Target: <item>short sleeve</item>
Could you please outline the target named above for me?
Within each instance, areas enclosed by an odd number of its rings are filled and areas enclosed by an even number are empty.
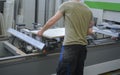
[[[67,6],[65,2],[64,3],[60,5],[58,10],[62,12],[64,14],[66,10]]]

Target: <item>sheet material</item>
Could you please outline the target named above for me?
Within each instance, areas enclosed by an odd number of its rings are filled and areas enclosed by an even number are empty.
[[[53,29],[49,29],[43,33],[43,37],[50,38],[50,39],[55,38],[64,37],[65,33],[65,28],[57,28]],[[119,37],[119,33],[112,32],[111,30],[107,29],[101,30],[94,26],[93,29],[94,34],[95,33],[99,33],[110,36],[115,37]],[[37,34],[38,32],[38,30],[35,30],[30,32],[33,34]]]
[[[56,28],[54,29],[50,29],[46,30],[43,34],[43,37],[50,38],[50,39],[55,38],[64,37],[65,33],[65,28]],[[36,34],[38,33],[38,30],[33,30],[35,31],[31,31],[31,33]]]

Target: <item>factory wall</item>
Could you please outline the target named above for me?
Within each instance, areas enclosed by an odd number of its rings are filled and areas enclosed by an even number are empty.
[[[90,7],[93,12],[94,16],[98,18],[97,20],[97,24],[101,24],[103,21],[103,19],[107,19],[113,21],[119,22],[120,20],[120,18],[117,17],[120,15],[119,11],[120,11],[119,7],[120,9],[120,0],[84,0],[85,3]],[[38,23],[41,23],[39,24],[44,25],[48,19],[52,17],[55,13],[57,10],[59,6],[62,2],[66,1],[68,0],[50,0],[52,1],[48,0],[39,0],[38,15]],[[26,27],[30,27],[34,26],[31,24],[34,23],[34,19],[35,15],[34,17],[35,11],[34,13],[35,8],[34,5],[35,0],[24,0],[24,23],[28,26]],[[63,23],[63,19],[59,20],[61,21],[58,21],[54,27],[64,27]]]
[[[40,2],[39,0],[39,4],[38,15],[38,24],[39,22],[42,26],[43,25],[45,21],[44,22],[45,18],[44,20],[45,12],[45,8],[44,10],[45,6],[45,0],[41,0]]]
[[[28,28],[32,28],[33,25],[31,24],[34,23],[35,11],[35,0],[23,0],[23,23],[25,23]]]
[[[4,12],[3,10],[4,14],[3,12],[4,23],[2,27],[3,35],[5,35],[5,36],[9,34],[7,32],[8,28],[9,28],[13,26],[14,22],[13,17],[14,19],[14,4],[15,0],[6,0],[5,4],[4,5]]]
[[[59,6],[62,2],[67,1],[68,0],[50,0],[52,1],[48,0],[37,0],[39,1],[38,6],[38,22],[39,24],[44,25],[48,19],[52,17],[55,13],[57,10]],[[23,23],[25,23],[28,28],[32,28],[33,27],[32,23],[34,23],[35,15],[35,0],[23,0]],[[63,20],[61,19],[59,22],[58,21],[54,27],[63,27]]]
[[[65,1],[68,1],[66,0],[51,0],[53,1],[48,0],[44,1],[46,0],[40,0],[39,3],[39,14],[38,12],[39,16],[38,14],[39,18],[38,16],[38,22],[42,25],[44,25],[47,21],[49,19],[55,14],[58,9],[59,5]],[[56,23],[55,26],[52,27],[63,27],[63,20],[62,19]],[[44,9],[43,10],[43,8],[44,8]]]
[[[55,4],[56,0],[48,1],[50,0],[39,0],[39,4],[38,17],[38,22],[42,25],[44,25],[47,20],[52,16],[53,16],[53,15],[55,12]]]
[[[97,24],[98,24],[102,23],[103,19],[105,19],[113,21],[120,22],[120,18],[117,16],[120,16],[120,8],[119,10],[120,6],[120,0],[81,0],[83,1],[90,7],[93,12],[94,16],[98,18],[98,20]],[[69,1],[67,0],[50,0],[52,1],[48,0],[39,0],[38,13],[38,23],[41,23],[39,24],[44,25],[48,19],[52,17],[58,9],[59,5],[65,1]],[[33,28],[32,22],[33,24],[35,21],[35,0],[22,0],[23,2],[22,6],[23,8],[20,15],[18,15],[18,17],[16,18],[18,18],[16,22],[19,23],[25,23],[28,29],[29,28]],[[59,20],[61,21],[58,21],[54,27],[64,27],[63,23],[63,19]],[[7,24],[8,25],[7,28],[10,27],[12,26]],[[6,19],[5,21],[8,23],[9,23]],[[9,21],[11,20],[13,19],[9,19]],[[13,15],[12,13],[11,17]],[[8,29],[4,29],[6,30]],[[4,27],[6,28],[5,26]]]
[[[98,17],[98,24],[100,24],[104,18],[105,19],[116,21],[119,22],[120,20],[120,18],[117,16],[120,16],[120,8],[119,10],[120,6],[120,0],[81,0],[83,1],[91,8],[92,8],[93,13],[95,17]],[[39,24],[44,25],[48,19],[52,17],[54,15],[58,8],[61,3],[65,1],[69,1],[67,0],[39,0],[38,13],[38,23],[41,23]],[[22,0],[23,2],[22,6],[23,8],[21,12],[22,13],[18,15],[17,20],[16,22],[19,23],[24,23],[26,24],[28,28],[32,28],[33,27],[32,23],[34,23],[35,19],[35,0]],[[8,3],[5,7],[4,9],[6,10],[3,10],[7,12],[4,12],[5,21],[6,25],[5,24],[3,29],[6,30],[9,28],[7,27],[12,27],[12,19],[8,19],[7,17],[12,18],[15,16],[12,14],[10,13],[12,13],[16,10],[13,10],[14,9],[13,6],[14,8],[14,4],[11,9],[12,9],[12,10],[8,10],[8,8],[6,9],[7,6],[8,7],[10,8],[10,5],[9,6],[8,4],[9,4],[11,3],[9,2],[12,1],[14,1],[14,0],[7,0],[8,1],[9,1]],[[63,20],[61,19],[60,21],[56,23],[55,27],[61,27],[65,26],[63,24]],[[7,34],[5,30],[4,33],[5,34]],[[20,1],[19,0],[15,0],[16,1]],[[8,15],[10,16],[7,16]],[[10,17],[11,16],[13,17]]]

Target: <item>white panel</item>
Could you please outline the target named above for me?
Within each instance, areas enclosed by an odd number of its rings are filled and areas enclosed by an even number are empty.
[[[43,34],[43,38],[44,37],[51,39],[56,38],[64,37],[65,33],[65,28],[55,28],[54,29],[50,29],[46,30]],[[37,34],[39,30],[35,30],[31,31],[31,33],[36,35]]]
[[[43,37],[46,37],[52,39],[52,38],[56,38],[63,37],[65,34],[65,28],[53,28],[55,29],[50,29],[46,30],[43,34]],[[93,27],[93,32],[101,33],[102,34],[111,36],[116,37],[118,37],[118,33],[116,31],[116,33],[111,31],[111,30],[106,29],[102,30],[98,29],[97,27]],[[30,32],[33,34],[37,34],[39,30],[34,30]],[[119,27],[120,27],[120,26],[116,26]]]
[[[120,22],[120,12],[108,11],[104,11],[103,18],[104,19],[112,21]]]

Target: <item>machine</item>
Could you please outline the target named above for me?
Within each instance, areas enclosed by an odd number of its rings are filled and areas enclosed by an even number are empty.
[[[41,38],[36,35],[38,31],[39,30],[34,30],[26,29],[25,27],[23,28],[18,29],[20,30],[10,28],[8,31],[11,35],[8,41],[6,41],[3,43],[5,48],[10,52],[11,52],[13,56],[8,57],[0,58],[0,71],[1,75],[34,75],[55,75],[56,68],[58,63],[60,50],[65,33],[65,29],[64,28],[60,28],[48,29],[48,30],[44,32],[43,37],[41,37]],[[104,25],[101,25],[93,27],[94,33],[94,35],[92,36],[88,36],[87,38],[89,43],[87,47],[88,48],[88,52],[87,59],[85,65],[85,75],[98,75],[106,72],[115,70],[120,69],[120,60],[119,52],[120,52],[119,34],[120,32],[119,33],[120,28],[113,25],[108,26],[103,24]],[[98,38],[102,35],[104,37],[100,38]],[[117,39],[112,39],[114,37]],[[114,31],[112,30],[113,28],[114,30]]]

